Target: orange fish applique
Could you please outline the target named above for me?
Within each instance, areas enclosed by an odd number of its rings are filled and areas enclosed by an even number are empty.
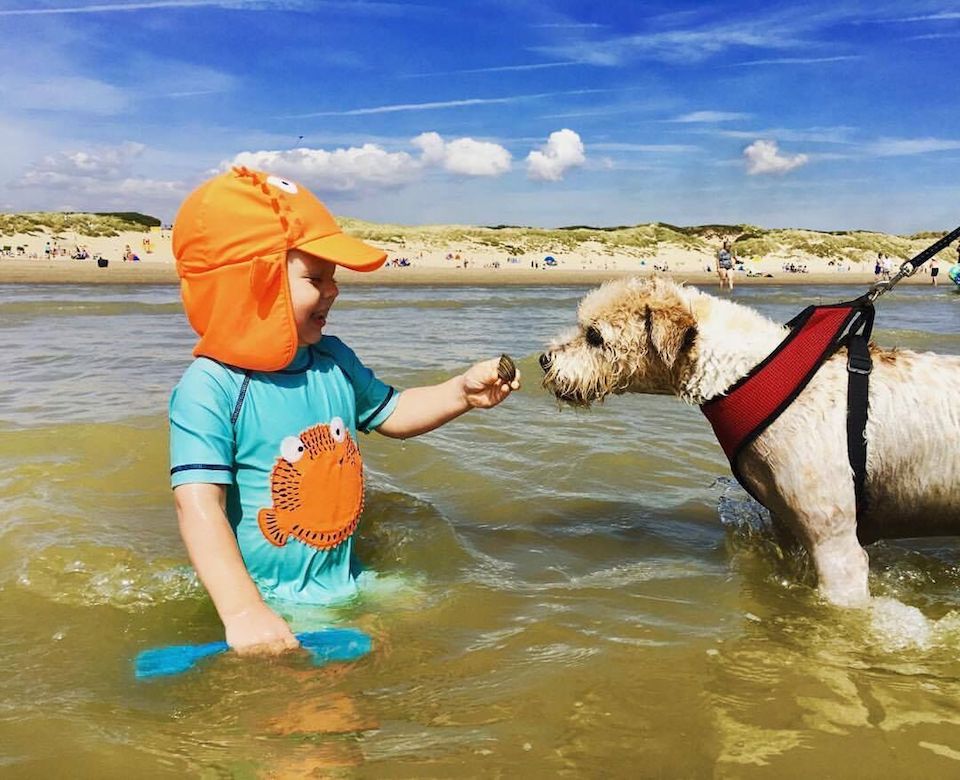
[[[266,539],[276,546],[284,546],[290,535],[315,549],[326,550],[334,548],[351,535],[356,528],[363,506],[364,484],[359,450],[342,420],[336,416],[327,425],[319,424],[306,429],[298,436],[287,436],[280,445],[281,455],[271,473],[271,495],[274,506],[258,511],[258,524]]]

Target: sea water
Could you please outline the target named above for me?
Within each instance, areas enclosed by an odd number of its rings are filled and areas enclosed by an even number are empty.
[[[960,550],[953,539],[877,543],[870,550],[872,603],[868,610],[838,611],[818,601],[808,563],[778,547],[761,511],[729,480],[729,468],[700,411],[663,396],[615,397],[587,412],[562,409],[540,387],[536,356],[552,335],[573,324],[583,287],[345,287],[328,324],[383,378],[401,388],[441,381],[478,359],[510,353],[523,373],[525,388],[494,412],[476,412],[404,445],[375,435],[361,438],[370,489],[357,545],[367,571],[364,594],[353,602],[298,619],[361,627],[374,637],[374,653],[354,663],[314,670],[299,654],[276,659],[215,658],[182,677],[145,683],[134,680],[132,659],[142,648],[223,638],[216,614],[189,566],[178,535],[168,482],[166,407],[169,391],[188,364],[193,341],[173,287],[4,286],[0,288],[0,664],[0,777],[300,777],[311,773],[360,777],[949,776],[960,771]],[[960,354],[960,296],[945,288],[906,287],[880,299],[875,338],[883,345]],[[733,298],[783,322],[811,303],[840,301],[860,291],[838,287],[738,287]]]

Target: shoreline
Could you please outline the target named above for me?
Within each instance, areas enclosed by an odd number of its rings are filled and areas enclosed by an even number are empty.
[[[608,280],[636,276],[664,275],[675,280],[703,287],[715,286],[719,283],[715,273],[679,270],[667,272],[639,269],[635,271],[590,269],[578,270],[547,268],[533,269],[445,268],[415,267],[384,268],[372,273],[362,273],[339,269],[337,276],[338,282],[349,285],[410,286],[594,286]],[[98,268],[92,261],[0,259],[0,284],[54,284],[175,285],[179,282],[173,263],[147,261],[133,264],[112,264],[106,268]],[[828,285],[869,287],[876,281],[872,272],[835,272],[786,273],[775,274],[771,277],[737,274],[734,285]],[[921,274],[900,281],[905,285],[931,285],[929,274]],[[940,286],[948,286],[952,284],[945,274]]]

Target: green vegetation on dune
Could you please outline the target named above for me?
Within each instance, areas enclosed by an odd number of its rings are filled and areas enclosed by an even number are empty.
[[[375,244],[391,245],[396,248],[421,247],[436,251],[468,251],[472,247],[515,256],[527,254],[552,254],[560,257],[578,254],[622,255],[646,259],[671,248],[712,256],[724,239],[732,242],[735,253],[744,258],[776,256],[785,259],[820,258],[858,262],[871,261],[881,252],[895,259],[907,259],[945,233],[928,231],[903,236],[859,230],[820,231],[801,229],[769,229],[747,224],[713,224],[693,226],[678,226],[663,222],[611,227],[580,225],[546,228],[502,224],[493,226],[439,225],[410,226],[373,223],[347,217],[338,219],[346,232]],[[61,236],[67,232],[86,237],[111,237],[127,231],[142,231],[161,224],[155,217],[134,212],[74,213],[39,212],[31,213],[0,214],[0,235],[23,234]],[[943,260],[953,256],[953,250],[947,249],[940,255]]]
[[[894,258],[906,259],[911,257],[927,244],[940,237],[944,233],[929,233],[903,236],[865,231],[833,231],[827,232],[795,229],[767,230],[755,228],[736,239],[734,247],[738,254],[748,256],[765,256],[772,253],[805,255],[822,258],[858,262],[874,260],[879,252]]]
[[[111,237],[127,231],[143,231],[151,227],[161,225],[160,219],[135,212],[74,213],[70,212],[34,212],[24,213],[0,214],[0,235],[29,234],[43,234],[60,235],[68,232],[87,237]]]
[[[341,221],[346,231],[366,240],[403,246],[418,245],[438,249],[468,249],[470,245],[501,251],[506,255],[543,254],[570,255],[580,251],[607,254],[623,254],[640,258],[654,256],[661,250],[672,247],[712,256],[723,240],[729,240],[740,257],[764,257],[774,255],[785,258],[813,257],[858,262],[871,260],[880,252],[895,258],[908,258],[944,233],[927,232],[901,236],[859,230],[839,231],[819,231],[800,229],[768,229],[748,224],[713,224],[694,226],[679,226],[661,222],[631,226],[599,227],[587,225],[572,225],[551,229],[501,224],[492,226],[414,226],[382,225],[346,218]]]
[[[134,223],[148,228],[161,226],[161,220],[152,216],[143,214],[138,212],[94,212],[95,216],[110,218],[116,218],[128,223]]]
[[[653,224],[619,227],[568,226],[554,229],[505,225],[487,226],[412,226],[382,225],[341,217],[340,222],[345,231],[359,238],[373,242],[390,243],[404,246],[413,244],[442,249],[474,245],[501,251],[509,255],[532,253],[570,254],[582,249],[612,254],[619,252],[639,256],[653,256],[661,244],[672,244],[693,250],[708,251],[708,246],[704,240],[665,225]]]

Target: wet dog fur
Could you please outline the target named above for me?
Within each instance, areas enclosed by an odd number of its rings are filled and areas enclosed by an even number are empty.
[[[661,278],[632,278],[608,283],[584,297],[578,309],[578,326],[552,342],[541,357],[545,385],[560,401],[586,407],[611,395],[630,393],[670,394],[696,406],[722,394],[781,343],[788,330],[746,307]],[[846,446],[846,352],[842,350],[828,359],[788,409],[743,451],[738,465],[748,488],[770,511],[779,528],[804,546],[814,562],[820,593],[835,605],[858,605],[868,600],[868,557],[858,540],[853,479]],[[869,540],[959,534],[960,525],[960,357],[871,347],[874,368],[870,378],[866,493],[870,507],[861,522],[861,537]]]

